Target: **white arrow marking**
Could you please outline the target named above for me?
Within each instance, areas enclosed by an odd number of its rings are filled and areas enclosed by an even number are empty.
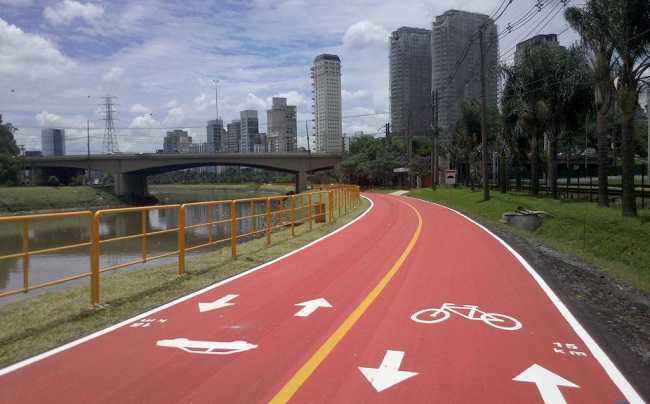
[[[199,309],[200,312],[204,312],[213,310],[229,306],[234,305],[234,303],[229,303],[229,301],[239,296],[235,294],[229,294],[214,301],[210,303],[198,303]]]
[[[325,307],[329,308],[333,307],[326,299],[322,298],[311,300],[296,304],[296,306],[305,306],[300,310],[293,315],[295,316],[304,317],[308,316],[321,307]]]
[[[378,393],[386,389],[418,374],[417,372],[403,371],[399,369],[405,353],[401,351],[397,351],[387,350],[382,362],[378,368],[357,367]]]
[[[513,379],[514,381],[523,382],[535,383],[545,404],[567,404],[558,386],[577,388],[579,388],[579,386],[546,369],[539,365],[534,364]]]
[[[229,342],[209,341],[204,341],[190,340],[186,338],[174,338],[176,339],[159,340],[155,345],[164,347],[177,348],[190,353],[221,355],[226,355],[241,352],[252,349],[257,348],[257,345],[252,344],[245,341],[233,341]]]

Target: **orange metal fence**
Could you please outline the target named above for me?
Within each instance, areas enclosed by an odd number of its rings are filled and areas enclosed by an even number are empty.
[[[311,231],[314,222],[333,223],[335,218],[346,214],[360,204],[360,191],[358,186],[329,185],[308,192],[295,195],[250,198],[246,199],[137,207],[99,210],[95,212],[84,211],[5,217],[0,217],[0,224],[15,223],[21,226],[21,240],[20,251],[0,257],[0,261],[8,259],[22,258],[23,284],[21,288],[0,292],[0,298],[54,285],[86,277],[90,278],[91,306],[100,303],[100,274],[106,272],[174,255],[178,255],[178,276],[184,275],[186,270],[186,253],[202,248],[229,243],[232,258],[237,258],[237,242],[265,236],[267,245],[271,244],[273,232],[285,227],[294,237],[296,225],[307,223]],[[89,247],[90,271],[42,283],[30,284],[30,256],[66,251]],[[37,221],[55,221],[73,217],[88,219],[88,241],[35,250],[29,250],[30,223]],[[140,239],[140,257],[130,261],[101,267],[102,248],[112,243]],[[140,233],[106,236],[101,233],[102,224],[108,218],[128,214],[142,216]],[[153,211],[171,212],[177,214],[177,226],[158,230],[148,230],[149,214]],[[177,240],[177,249],[151,255],[149,244],[152,237],[175,233]],[[207,241],[196,244],[188,243],[188,230],[206,228]],[[187,214],[194,209],[207,209],[207,221],[187,224]],[[246,206],[250,213],[239,217],[237,212],[240,206]],[[214,231],[219,229],[228,236],[214,239]]]

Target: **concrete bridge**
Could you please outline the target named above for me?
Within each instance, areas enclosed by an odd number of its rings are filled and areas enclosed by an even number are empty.
[[[286,172],[295,174],[296,192],[303,191],[306,186],[307,174],[332,168],[343,159],[340,154],[311,154],[304,152],[294,153],[213,153],[191,154],[125,154],[28,157],[24,159],[25,167],[31,169],[33,185],[44,185],[52,174],[63,181],[82,174],[86,169],[97,170],[112,174],[115,181],[115,195],[137,198],[144,197],[147,193],[147,176],[183,169],[207,166],[244,166]]]

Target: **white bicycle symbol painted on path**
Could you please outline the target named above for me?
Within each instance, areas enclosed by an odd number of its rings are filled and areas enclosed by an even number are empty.
[[[412,320],[419,323],[428,324],[440,323],[448,319],[452,313],[456,314],[468,320],[479,320],[492,327],[503,330],[517,330],[522,328],[522,323],[514,318],[503,314],[495,313],[487,313],[478,309],[477,305],[457,305],[453,303],[445,303],[439,308],[432,308],[420,310],[411,316]]]

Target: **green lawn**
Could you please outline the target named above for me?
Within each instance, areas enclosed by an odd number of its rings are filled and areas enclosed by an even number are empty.
[[[177,265],[172,263],[154,268],[132,271],[125,270],[111,274],[102,275],[100,284],[101,290],[101,302],[107,304],[107,308],[89,311],[89,288],[87,284],[56,292],[52,292],[29,299],[0,306],[0,368],[53,348],[141,313],[283,255],[327,234],[352,220],[368,208],[369,204],[364,198],[361,205],[344,217],[337,218],[334,224],[315,224],[310,232],[308,223],[295,227],[296,236],[292,238],[289,229],[273,233],[271,246],[266,246],[266,237],[242,243],[238,247],[239,258],[232,260],[229,246],[191,258],[186,265],[187,276],[177,277]]]
[[[92,207],[105,206],[119,206],[125,204],[112,194],[101,189],[85,186],[62,186],[58,187],[36,186],[28,187],[0,187],[0,212],[11,212],[41,210],[75,208],[81,210]]]
[[[620,209],[608,208],[598,208],[593,202],[559,201],[546,198],[535,198],[521,194],[503,194],[493,191],[489,202],[482,202],[482,192],[461,188],[443,188],[433,191],[429,189],[421,189],[410,192],[412,196],[440,203],[468,214],[491,226],[506,230],[529,239],[535,239],[556,250],[573,255],[612,275],[617,279],[646,292],[650,292],[650,210],[641,210],[638,218],[622,218]],[[516,229],[499,222],[502,213],[515,210],[519,206],[533,210],[543,210],[554,216],[545,220],[543,226],[533,232]]]

